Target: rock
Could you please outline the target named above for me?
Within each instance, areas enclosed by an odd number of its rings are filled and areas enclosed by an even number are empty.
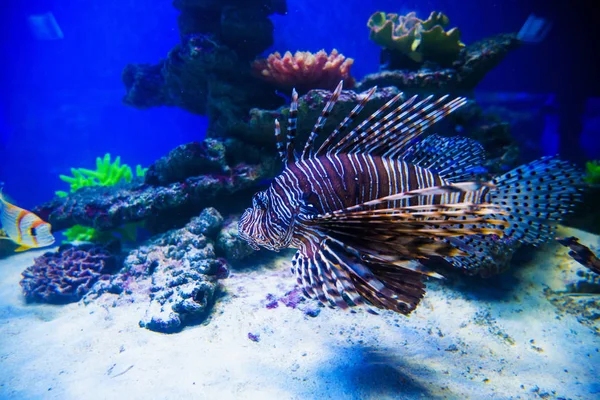
[[[198,217],[194,218],[183,228],[170,231],[152,238],[149,244],[132,251],[125,260],[123,270],[112,278],[108,284],[94,286],[95,295],[90,301],[107,292],[117,293],[122,297],[149,302],[145,315],[140,322],[140,326],[155,331],[171,333],[181,330],[185,325],[202,320],[208,313],[214,301],[218,279],[223,277],[224,261],[216,257],[213,241],[218,233],[223,220],[220,214],[213,208],[207,208]]]
[[[357,90],[366,90],[376,85],[380,87],[393,86],[410,93],[415,92],[440,93],[462,93],[472,91],[483,78],[488,73],[500,63],[509,52],[519,47],[521,42],[516,38],[516,34],[501,34],[474,43],[464,48],[460,53],[457,61],[453,63],[452,68],[440,68],[434,65],[426,65],[416,71],[404,69],[395,69],[393,62],[385,68],[391,69],[368,75],[357,85]]]
[[[111,187],[89,187],[83,188],[62,198],[57,198],[34,209],[35,214],[52,224],[54,232],[79,224],[102,230],[114,229],[126,223],[144,220],[148,221],[147,227],[159,229],[173,227],[197,214],[204,208],[211,205],[228,206],[238,209],[245,207],[252,193],[242,196],[231,196],[256,185],[259,180],[272,173],[270,169],[259,166],[238,165],[225,175],[214,174],[189,177],[181,182],[176,182],[163,186],[153,186],[139,183],[121,184]]]
[[[221,253],[228,261],[239,261],[247,258],[256,252],[247,244],[247,242],[239,237],[238,226],[238,220],[235,219],[228,222],[219,233],[216,244],[217,251]]]
[[[227,174],[230,170],[225,159],[225,147],[221,141],[212,139],[208,139],[200,143],[194,142],[178,146],[166,156],[161,158],[149,167],[145,177],[145,182],[154,185],[165,185],[176,182],[183,182],[187,177],[209,174]]]

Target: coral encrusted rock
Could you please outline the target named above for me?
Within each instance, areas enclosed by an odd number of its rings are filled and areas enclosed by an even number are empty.
[[[125,266],[120,277],[113,279],[112,285],[122,285],[127,296],[126,288],[130,286],[130,280],[142,280],[146,278],[151,280],[148,294],[150,302],[146,313],[140,322],[140,326],[158,332],[171,333],[179,331],[187,324],[198,321],[205,317],[213,304],[218,278],[227,276],[225,262],[217,257],[213,241],[223,224],[223,217],[213,208],[206,208],[198,217],[194,218],[183,228],[171,231],[153,238],[149,244],[131,252],[125,260]]]

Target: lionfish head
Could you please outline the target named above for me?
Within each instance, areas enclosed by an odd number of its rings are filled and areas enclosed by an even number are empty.
[[[248,242],[253,249],[258,250],[259,246],[271,250],[277,251],[288,247],[291,239],[291,228],[290,224],[286,223],[279,218],[277,212],[271,205],[266,191],[256,193],[253,197],[253,207],[245,210],[240,219],[238,225],[239,236]]]

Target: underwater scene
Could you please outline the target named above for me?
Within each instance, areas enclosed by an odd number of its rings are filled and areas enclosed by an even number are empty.
[[[127,1],[35,0],[7,5],[3,17],[3,112],[0,118],[0,399],[600,399],[600,86],[594,61],[597,36],[595,12],[573,2],[441,0],[418,1],[217,0]]]

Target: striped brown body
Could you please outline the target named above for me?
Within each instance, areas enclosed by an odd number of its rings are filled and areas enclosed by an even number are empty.
[[[448,182],[434,172],[400,160],[362,154],[335,154],[299,161],[289,166],[276,180],[269,190],[284,198],[287,192],[296,193],[296,198],[301,194],[312,194],[311,202],[317,209],[319,213],[331,212],[394,194],[448,184]],[[463,201],[479,201],[479,197],[468,193],[468,200],[464,192],[454,195],[440,195],[414,198],[382,203],[371,208],[387,208],[413,205],[451,203]],[[294,209],[297,204],[290,203]]]

